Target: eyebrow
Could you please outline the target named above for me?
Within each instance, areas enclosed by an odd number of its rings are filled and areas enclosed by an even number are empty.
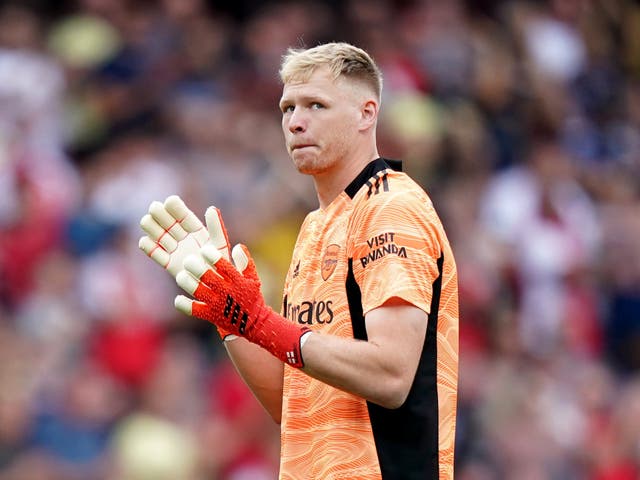
[[[285,105],[289,105],[295,103],[296,101],[302,103],[307,103],[315,101],[322,103],[328,103],[331,101],[328,97],[318,93],[313,94],[295,95],[281,98],[278,104],[281,108]]]

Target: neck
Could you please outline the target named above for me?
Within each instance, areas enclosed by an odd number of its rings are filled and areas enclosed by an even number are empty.
[[[373,148],[371,152],[367,155],[362,155],[341,161],[334,169],[317,174],[313,176],[314,183],[318,198],[320,208],[325,209],[353,180],[363,169],[369,163],[379,157],[377,149]]]

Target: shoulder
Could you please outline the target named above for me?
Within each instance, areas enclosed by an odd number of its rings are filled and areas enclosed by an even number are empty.
[[[353,208],[355,213],[370,214],[383,211],[405,213],[413,212],[424,215],[433,210],[432,202],[426,191],[405,173],[391,170],[383,170],[366,181],[353,199]]]

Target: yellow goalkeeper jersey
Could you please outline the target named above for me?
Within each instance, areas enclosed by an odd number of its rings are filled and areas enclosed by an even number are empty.
[[[310,377],[296,369],[285,366],[281,436],[280,478],[288,480],[374,479],[401,480],[452,479],[457,397],[458,358],[458,295],[456,265],[450,246],[436,211],[424,190],[399,169],[400,163],[378,158],[369,164],[351,184],[326,208],[311,212],[304,221],[298,237],[285,283],[282,312],[289,320],[318,332],[363,340],[367,339],[364,315],[393,297],[399,297],[428,313],[428,327],[417,373],[406,402],[398,409],[386,409]]]

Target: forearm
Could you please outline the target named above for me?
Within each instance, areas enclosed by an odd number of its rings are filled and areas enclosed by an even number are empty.
[[[341,338],[329,335],[311,334],[305,343],[302,353],[305,365],[303,371],[309,375],[328,384],[359,396],[387,408],[397,408],[404,402],[409,389],[401,371],[392,365],[404,363],[402,361],[390,362],[382,347],[372,342]]]
[[[302,349],[305,373],[326,383],[354,394],[387,408],[397,408],[403,404],[411,388],[419,361],[426,332],[427,318],[426,314],[417,308],[407,305],[384,306],[367,314],[366,321],[369,340],[364,341],[314,333],[309,335]]]
[[[303,351],[305,365],[303,369],[305,373],[326,383],[364,398],[387,408],[395,408],[402,404],[408,390],[400,372],[393,369],[381,347],[373,343],[327,335],[313,334],[307,338]],[[239,374],[257,399],[276,423],[280,423],[282,405],[283,363],[267,351],[243,338],[224,343],[229,356]]]
[[[282,405],[283,371],[283,363],[268,352],[243,338],[238,338],[224,343],[231,360],[239,374],[257,399],[276,423],[280,424]]]

